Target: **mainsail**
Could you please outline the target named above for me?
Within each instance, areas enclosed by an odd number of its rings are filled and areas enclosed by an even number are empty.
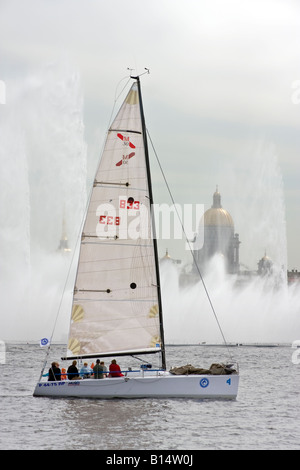
[[[138,76],[109,129],[104,150],[95,179],[81,239],[79,261],[74,292],[68,348],[68,358],[79,357],[90,357],[159,352],[164,350],[157,254],[151,211],[152,197],[148,155],[139,80]]]

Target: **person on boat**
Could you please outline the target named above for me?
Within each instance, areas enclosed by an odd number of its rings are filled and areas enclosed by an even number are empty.
[[[121,372],[120,366],[118,365],[115,359],[113,359],[110,364],[109,369],[110,373],[109,376],[113,378],[118,377],[125,376]]]
[[[67,371],[68,379],[70,380],[79,379],[79,374],[78,370],[76,366],[77,365],[77,361],[74,360],[72,363],[72,365],[70,365]]]
[[[94,375],[94,379],[102,379],[103,377],[103,372],[104,370],[102,365],[101,364],[99,359],[96,360],[96,364],[93,368]]]
[[[106,367],[104,362],[102,360],[100,363],[101,367],[102,366],[104,374],[103,373],[103,377],[107,377],[107,367]]]
[[[83,379],[90,378],[92,371],[93,370],[89,367],[87,362],[86,361],[80,371],[80,375]]]
[[[57,362],[53,362],[49,370],[48,381],[60,381],[61,379],[61,371]]]

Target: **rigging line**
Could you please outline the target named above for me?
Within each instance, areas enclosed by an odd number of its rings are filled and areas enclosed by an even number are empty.
[[[100,155],[102,155],[104,150],[105,144],[108,134],[112,120],[114,113],[116,104],[120,96],[123,92],[126,87],[131,80],[131,77],[127,75],[120,80],[116,86],[115,91],[115,96],[114,101],[111,112],[106,129],[105,137],[102,144]],[[120,84],[124,79],[128,79],[126,83],[118,95],[117,96],[117,91]],[[99,163],[101,158],[99,158],[98,165],[99,167]]]
[[[134,355],[131,355],[132,358],[137,360],[139,361],[147,364],[149,362],[144,359],[138,357]],[[163,369],[158,369],[161,370]]]
[[[108,129],[110,128],[110,124],[113,116],[116,104],[116,103],[126,87],[131,80],[131,77],[127,75],[120,80],[116,86],[115,93],[115,97],[114,102],[109,120],[107,128]],[[121,90],[117,96],[118,88],[119,86],[122,81],[126,79],[128,79],[126,83]]]
[[[198,273],[202,283],[210,305],[216,321],[223,339],[225,345],[227,349],[230,358],[232,361],[232,357],[226,340],[221,326],[215,310],[210,296],[204,280],[200,270],[190,243],[185,230],[172,194],[168,183],[161,164],[156,151],[150,135],[147,128],[147,133],[153,150],[161,172],[168,191],[173,204],[179,221],[191,254]]]

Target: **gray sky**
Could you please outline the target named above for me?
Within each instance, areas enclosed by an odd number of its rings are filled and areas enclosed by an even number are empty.
[[[0,0],[0,79],[6,83],[6,107],[10,102],[10,86],[49,64],[66,62],[79,73],[84,103],[84,120],[88,171],[92,173],[105,133],[118,83],[128,74],[127,66],[142,74],[146,66],[151,70],[142,82],[147,125],[176,200],[180,203],[201,203],[208,209],[212,203],[212,195],[217,184],[222,196],[222,204],[231,214],[241,241],[241,260],[253,268],[266,249],[272,256],[271,240],[279,240],[259,230],[255,242],[255,250],[249,256],[249,245],[254,240],[248,233],[256,230],[262,219],[268,224],[269,213],[271,232],[277,231],[276,223],[282,216],[280,195],[277,190],[282,178],[288,245],[288,268],[300,268],[299,240],[300,236],[300,161],[299,157],[300,143],[300,72],[300,4],[295,0],[150,0],[115,0],[111,2],[96,0]],[[154,183],[158,201],[163,203],[165,196],[161,183]]]

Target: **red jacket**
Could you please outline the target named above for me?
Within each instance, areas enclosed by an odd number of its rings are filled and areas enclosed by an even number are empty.
[[[109,369],[110,373],[109,376],[112,377],[120,377],[124,375],[121,372],[120,366],[117,364],[110,364]]]

